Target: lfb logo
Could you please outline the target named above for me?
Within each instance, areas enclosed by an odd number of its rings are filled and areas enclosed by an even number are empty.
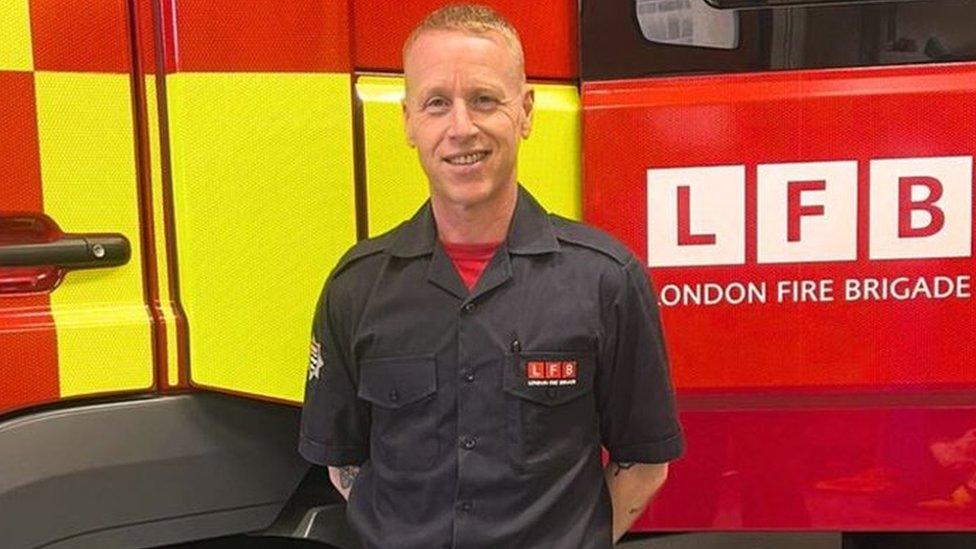
[[[851,160],[757,165],[755,213],[757,263],[794,263],[856,260],[858,247],[857,218],[859,211],[868,214],[868,258],[885,259],[967,257],[971,255],[972,226],[973,156],[870,160],[868,168],[868,208],[858,208],[858,163]],[[650,267],[745,264],[746,234],[746,170],[744,165],[647,169],[648,255]]]

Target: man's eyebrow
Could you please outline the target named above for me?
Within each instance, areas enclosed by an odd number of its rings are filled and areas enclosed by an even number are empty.
[[[416,96],[422,98],[428,98],[435,95],[447,95],[446,91],[446,87],[440,84],[436,84],[427,86],[418,90]]]
[[[470,90],[471,93],[481,93],[488,92],[494,94],[503,96],[506,95],[506,91],[504,87],[495,85],[485,84],[477,84],[479,85],[472,86]]]

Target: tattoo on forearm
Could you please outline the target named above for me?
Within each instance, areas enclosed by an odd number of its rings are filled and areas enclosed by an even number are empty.
[[[636,464],[632,462],[621,462],[623,463],[612,462],[611,464],[612,472],[615,477],[619,475],[621,471],[632,468]]]
[[[339,469],[340,477],[340,485],[343,490],[347,490],[350,489],[355,479],[359,473],[360,469],[358,466],[344,466]]]

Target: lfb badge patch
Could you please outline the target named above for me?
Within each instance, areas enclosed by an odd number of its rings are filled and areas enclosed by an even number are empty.
[[[525,363],[527,385],[532,386],[557,386],[574,385],[577,383],[578,371],[578,365],[577,361],[537,361],[533,360]]]
[[[321,346],[313,335],[310,345],[309,369],[308,380],[319,379],[320,371],[324,364],[324,361],[321,350]]]

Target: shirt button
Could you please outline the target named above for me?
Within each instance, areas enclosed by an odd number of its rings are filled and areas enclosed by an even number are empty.
[[[470,450],[476,446],[476,442],[474,438],[466,436],[460,437],[460,446],[465,449]]]
[[[460,511],[465,512],[469,512],[473,509],[473,505],[472,502],[468,501],[461,501],[463,502],[459,502],[457,506]]]
[[[463,378],[466,382],[471,383],[475,380],[475,375],[473,372],[469,372],[464,375],[464,378]]]
[[[473,311],[475,307],[474,303],[466,303],[462,308],[463,312],[469,313]]]
[[[555,399],[558,395],[558,390],[554,387],[547,387],[545,392],[546,396],[550,399]]]
[[[389,392],[389,400],[393,402],[394,402],[398,401],[399,397],[398,393],[396,389],[394,389]]]
[[[516,353],[521,351],[521,347],[520,342],[516,339],[514,340],[513,340],[511,344],[511,348],[512,352],[516,352]]]

